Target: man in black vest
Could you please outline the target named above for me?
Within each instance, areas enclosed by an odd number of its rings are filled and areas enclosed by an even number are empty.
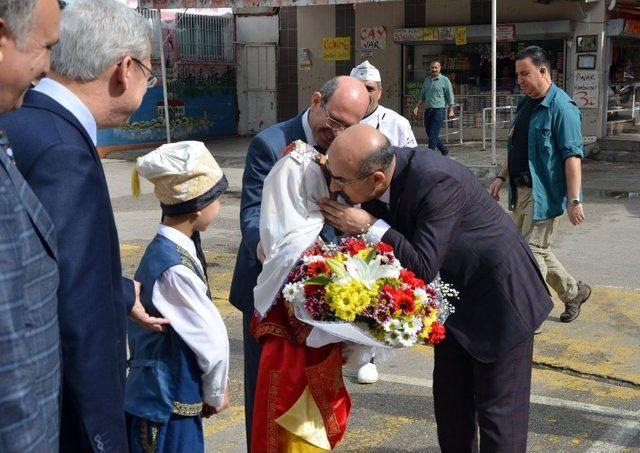
[[[435,348],[434,401],[439,443],[443,452],[465,453],[476,450],[476,431],[479,424],[481,451],[525,452],[527,441],[533,334],[552,308],[551,298],[530,249],[510,219],[474,176],[462,165],[425,148],[392,148],[385,137],[370,126],[357,125],[349,128],[334,141],[328,152],[328,170],[332,178],[329,190],[341,193],[351,206],[362,203],[363,210],[328,200],[322,202],[323,213],[330,224],[348,234],[365,233],[368,240],[385,242],[393,246],[396,256],[404,266],[426,281],[432,281],[439,272],[444,281],[453,285],[460,293],[459,301],[454,301],[455,312],[446,323],[448,337]]]

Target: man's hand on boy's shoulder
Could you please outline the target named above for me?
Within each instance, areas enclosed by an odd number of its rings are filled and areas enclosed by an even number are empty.
[[[140,300],[141,283],[134,281],[135,294],[135,301],[130,313],[129,316],[132,320],[141,326],[149,330],[159,332],[164,332],[166,329],[165,325],[170,323],[169,319],[153,317],[146,312]]]

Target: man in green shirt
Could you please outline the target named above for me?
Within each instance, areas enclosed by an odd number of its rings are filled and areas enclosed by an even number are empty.
[[[581,225],[585,220],[581,199],[581,160],[584,156],[581,129],[581,113],[571,98],[549,80],[549,63],[544,50],[537,46],[529,46],[516,55],[516,72],[518,83],[526,95],[519,104],[509,134],[507,163],[490,187],[491,194],[499,201],[499,192],[505,182],[509,181],[510,195],[509,206],[512,211],[512,216],[522,235],[526,238],[543,275],[565,304],[565,310],[560,317],[561,322],[572,322],[579,314],[581,305],[589,298],[592,288],[570,275],[551,251],[553,237],[565,209],[572,225]]]
[[[418,102],[412,113],[417,117],[421,106],[426,103],[426,107],[424,117],[425,130],[428,138],[428,147],[432,149],[438,149],[444,155],[448,155],[448,148],[440,141],[439,134],[442,124],[446,117],[447,106],[449,117],[453,117],[454,113],[453,109],[454,97],[452,86],[450,80],[445,76],[441,74],[441,64],[439,60],[433,60],[430,65],[431,75],[425,78],[419,96]]]

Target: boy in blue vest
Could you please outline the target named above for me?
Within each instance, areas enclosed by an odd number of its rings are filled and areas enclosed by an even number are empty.
[[[224,409],[228,404],[228,375],[229,343],[225,325],[211,299],[206,274],[206,266],[199,236],[217,216],[220,208],[219,198],[228,186],[226,178],[207,148],[201,142],[181,142],[163,146],[139,159],[132,177],[133,195],[139,194],[138,174],[152,182],[161,205],[163,218],[157,234],[147,248],[134,278],[142,283],[141,300],[147,312],[169,319],[171,324],[164,333],[152,332],[132,322],[127,326],[130,355],[129,370],[125,390],[125,407],[131,453],[192,453],[205,452],[202,420]]]

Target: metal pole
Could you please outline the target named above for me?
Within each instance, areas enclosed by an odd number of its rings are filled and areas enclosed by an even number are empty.
[[[157,31],[159,38],[160,49],[161,73],[163,89],[164,112],[167,143],[171,143],[170,120],[168,100],[167,82],[166,73],[166,67],[164,51],[164,43],[162,33],[162,28],[161,11],[157,10],[158,13],[157,18]]]
[[[496,96],[497,88],[496,84],[497,70],[497,0],[492,0],[492,76],[492,128],[491,137],[492,159],[492,165],[496,166],[496,128],[497,124],[496,105],[497,101]]]

